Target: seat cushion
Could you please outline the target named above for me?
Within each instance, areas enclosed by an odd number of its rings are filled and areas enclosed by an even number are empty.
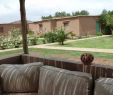
[[[90,95],[91,93],[92,85],[91,87],[92,83],[92,76],[89,74],[80,72],[70,71],[58,68],[57,68],[50,66],[42,66],[40,72],[39,84],[39,88],[38,95]]]
[[[32,63],[23,65],[1,65],[0,68],[0,74],[2,79],[3,85],[3,92],[8,93],[14,93],[21,92],[25,93],[30,92],[38,92],[38,86],[39,78],[40,68],[43,64],[40,62],[36,63]]]
[[[95,90],[95,94],[93,95],[113,95],[113,78],[100,78],[96,81]]]

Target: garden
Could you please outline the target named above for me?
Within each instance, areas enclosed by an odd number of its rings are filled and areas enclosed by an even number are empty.
[[[8,35],[1,35],[0,38],[0,48],[1,50],[5,49],[18,48],[22,47],[22,40],[21,33],[20,29],[12,28],[14,29],[10,30]],[[36,35],[32,32],[34,31],[30,31],[30,29],[27,35],[27,39],[28,37],[27,42],[29,46],[41,44],[43,44],[44,41],[43,40],[45,39],[41,38],[37,37],[39,36],[34,36]]]
[[[63,45],[66,38],[68,34],[66,33],[65,32],[63,29],[59,29],[57,30],[51,31],[41,35],[36,35],[34,32],[34,31],[29,30],[27,34],[27,42],[28,46],[30,46],[42,44],[51,43],[58,42],[62,45]],[[10,30],[8,35],[1,35],[0,38],[0,48],[1,50],[6,49],[17,48],[22,47],[22,40],[21,33],[20,29],[16,29],[14,27],[11,31]]]

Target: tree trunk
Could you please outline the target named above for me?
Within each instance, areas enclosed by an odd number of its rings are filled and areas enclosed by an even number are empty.
[[[21,19],[21,23],[22,33],[23,47],[24,54],[28,54],[28,50],[27,39],[27,24],[26,17],[25,4],[25,0],[19,0],[20,2],[20,9]]]

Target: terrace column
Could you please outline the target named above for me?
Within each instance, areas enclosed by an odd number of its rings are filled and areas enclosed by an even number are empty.
[[[23,46],[23,48],[24,54],[28,54],[28,50],[27,39],[27,24],[26,15],[25,4],[25,0],[19,0],[20,2],[20,8],[21,22],[21,26],[22,32],[21,30],[22,34]]]

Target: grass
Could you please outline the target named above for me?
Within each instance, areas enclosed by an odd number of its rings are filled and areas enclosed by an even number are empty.
[[[74,51],[59,50],[45,49],[41,49],[31,48],[29,49],[30,53],[30,54],[34,54],[42,57],[51,57],[58,58],[67,59],[65,60],[72,58],[80,57],[81,54],[86,52]],[[22,52],[23,54],[22,49],[18,49],[20,50],[14,50],[10,51],[0,52],[0,58],[3,58],[16,55],[18,54],[22,54]],[[112,59],[113,58],[113,54],[104,53],[100,53],[90,52],[95,56],[93,57],[97,58]]]
[[[37,52],[38,55],[46,57],[57,57],[61,58],[61,57],[65,59],[71,58],[80,57],[81,54],[86,52],[74,51],[59,50],[45,49],[36,49],[32,48],[31,47],[30,52],[35,52],[35,55]],[[101,53],[89,52],[93,54],[95,58],[99,58],[112,59],[113,58],[113,54],[103,53]]]
[[[22,49],[20,49],[16,50],[8,51],[0,52],[0,58],[3,58],[16,55],[18,54],[22,54],[23,53]]]
[[[108,49],[113,49],[113,37],[111,36],[107,37],[99,38],[89,39],[81,40],[67,43],[64,45],[62,46],[66,47],[74,47],[87,48],[95,48]],[[59,44],[55,45],[56,46],[60,46],[62,45],[57,45]]]

